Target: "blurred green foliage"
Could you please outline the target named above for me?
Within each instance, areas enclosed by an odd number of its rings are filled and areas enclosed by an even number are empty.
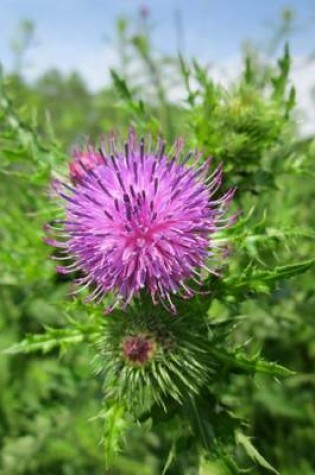
[[[47,72],[31,85],[23,80],[23,46],[28,47],[33,30],[27,23],[15,45],[17,60],[16,73],[1,78],[0,101],[1,216],[0,307],[0,347],[3,352],[0,361],[0,473],[6,475],[35,474],[198,474],[208,475],[240,473],[262,474],[269,470],[286,475],[312,475],[315,471],[315,370],[314,273],[312,269],[314,226],[314,176],[315,142],[299,138],[294,117],[295,93],[290,81],[290,54],[287,46],[277,64],[260,65],[250,53],[246,56],[241,77],[226,90],[212,80],[208,71],[196,61],[188,62],[183,58],[156,58],[147,28],[137,28],[124,18],[118,22],[117,41],[122,65],[119,71],[112,71],[112,85],[92,95],[77,72],[66,77],[56,70]],[[209,325],[221,340],[221,351],[214,356],[222,362],[221,375],[212,384],[211,391],[200,394],[195,428],[184,436],[181,422],[175,418],[162,416],[158,407],[140,425],[125,417],[122,406],[101,404],[103,399],[103,376],[95,372],[94,322],[100,318],[97,309],[74,302],[68,297],[70,282],[64,277],[56,275],[49,257],[50,250],[42,241],[42,227],[55,213],[48,199],[50,176],[67,168],[69,150],[74,143],[97,140],[104,131],[119,129],[122,136],[129,124],[135,125],[140,133],[162,134],[171,142],[178,134],[184,136],[188,147],[197,147],[218,162],[223,161],[228,185],[238,185],[236,207],[243,213],[231,231],[218,236],[232,251],[223,279],[211,282],[212,293],[207,303]],[[191,431],[205,437],[203,459],[200,467]],[[108,469],[103,453],[120,448],[121,433],[124,439],[122,451]],[[185,92],[185,101],[180,104],[171,101],[171,91],[179,85]],[[295,374],[280,381],[271,375],[286,373],[281,367],[290,368]],[[242,432],[235,424],[241,417],[247,423]],[[190,414],[195,408],[185,405],[182,414]],[[224,447],[237,444],[233,454]],[[133,64],[137,65],[137,74],[133,74]]]

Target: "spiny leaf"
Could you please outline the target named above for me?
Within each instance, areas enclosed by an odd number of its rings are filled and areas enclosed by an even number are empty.
[[[254,292],[267,292],[276,282],[296,276],[305,272],[311,268],[315,262],[315,258],[307,261],[277,267],[271,270],[262,270],[251,267],[247,268],[242,276],[238,277],[230,277],[225,280],[224,285],[227,291],[231,291],[232,293],[247,292],[253,291]]]
[[[115,86],[117,90],[123,99],[126,99],[130,101],[132,100],[132,95],[129,89],[125,80],[119,76],[117,72],[111,68],[110,72]]]
[[[245,64],[244,79],[247,84],[251,84],[253,82],[254,74],[252,66],[252,62],[250,56],[246,56],[245,60]]]
[[[221,364],[225,364],[229,367],[244,371],[252,374],[259,373],[268,374],[277,377],[285,377],[290,376],[295,373],[282,366],[275,363],[265,361],[258,356],[260,355],[256,355],[251,358],[248,357],[239,351],[234,353],[227,351],[223,349],[213,348],[212,347],[211,352],[216,359],[218,359]]]
[[[279,74],[271,79],[274,88],[273,97],[275,99],[282,99],[286,91],[291,64],[291,60],[290,56],[289,47],[286,42],[284,51],[283,56],[278,60]]]
[[[162,475],[165,475],[172,464],[176,456],[176,445],[175,441],[173,441],[164,466],[162,473]]]
[[[237,430],[235,433],[236,442],[242,446],[247,454],[253,461],[257,463],[261,466],[272,472],[277,475],[279,475],[279,472],[273,467],[271,465],[258,451],[254,446],[251,441],[249,437],[248,437],[243,433],[241,431]]]
[[[110,465],[117,454],[120,450],[120,446],[123,434],[127,429],[129,424],[125,418],[125,409],[122,403],[111,401],[106,408],[99,413],[97,417],[104,421],[104,429],[102,441],[104,446],[105,451],[105,455],[106,465],[110,467]]]
[[[68,347],[72,345],[76,345],[90,338],[93,333],[85,328],[85,332],[82,328],[67,328],[61,329],[47,328],[45,333],[41,334],[33,334],[29,335],[22,341],[13,345],[4,351],[4,353],[8,354],[33,353],[31,352],[41,351],[46,353],[56,348],[66,349]]]

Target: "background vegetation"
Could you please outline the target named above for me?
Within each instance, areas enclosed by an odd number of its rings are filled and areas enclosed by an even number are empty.
[[[314,175],[315,141],[299,137],[295,117],[296,96],[290,78],[290,52],[283,40],[290,20],[287,11],[273,50],[282,45],[279,61],[272,61],[261,49],[245,48],[242,73],[227,90],[215,83],[207,69],[194,60],[188,62],[184,57],[160,58],[152,49],[148,30],[139,30],[125,18],[117,22],[117,41],[122,67],[112,73],[112,84],[97,93],[91,93],[78,73],[65,76],[57,70],[48,71],[31,85],[23,80],[23,58],[33,34],[32,24],[25,22],[15,45],[16,69],[14,74],[1,74],[0,89],[1,224],[0,303],[0,346],[3,351],[0,361],[0,473],[7,475],[34,474],[161,474],[164,468],[175,474],[198,474],[194,452],[176,442],[176,457],[173,443],[176,426],[171,422],[139,426],[114,417],[113,428],[105,428],[101,410],[102,398],[102,376],[94,373],[94,348],[84,343],[81,330],[95,310],[69,299],[70,281],[56,274],[49,257],[50,251],[42,241],[44,224],[51,219],[52,213],[48,197],[49,183],[52,174],[66,169],[71,145],[87,140],[96,141],[105,130],[117,129],[123,137],[129,124],[134,124],[140,133],[151,132],[155,138],[160,132],[170,143],[178,135],[184,136],[188,147],[198,147],[217,162],[223,161],[228,186],[238,185],[235,207],[243,211],[239,221],[225,238],[232,252],[224,280],[215,287],[209,302],[209,323],[228,329],[225,343],[242,356],[245,352],[254,368],[259,356],[295,371],[293,375],[281,380],[259,371],[252,377],[226,371],[212,390],[235,415],[246,420],[247,438],[239,441],[234,458],[240,471],[222,456],[210,459],[202,469],[204,475],[238,473],[247,468],[257,475],[273,468],[284,475],[311,475],[315,473],[315,370],[314,271],[312,267],[314,224]],[[115,446],[119,424],[127,424],[122,450],[109,469],[105,467],[103,438]],[[227,434],[233,430],[231,422],[201,410],[202,417]],[[186,92],[183,104],[172,101],[172,91],[179,85]],[[67,325],[74,321],[77,329],[67,333]],[[40,339],[25,336],[34,334],[48,335]]]

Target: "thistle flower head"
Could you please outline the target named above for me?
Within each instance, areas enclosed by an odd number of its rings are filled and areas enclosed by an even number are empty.
[[[49,243],[62,249],[62,259],[68,257],[72,263],[67,267],[58,266],[58,270],[63,273],[81,271],[84,276],[78,280],[78,285],[95,286],[90,299],[101,299],[105,293],[111,292],[116,296],[115,305],[121,301],[125,306],[143,289],[151,295],[154,304],[161,302],[171,311],[176,312],[170,294],[178,294],[183,297],[191,297],[194,292],[187,282],[194,280],[199,283],[198,275],[201,270],[216,272],[208,263],[214,255],[214,246],[211,240],[212,235],[223,226],[228,226],[234,219],[222,217],[233,195],[232,189],[220,198],[215,196],[221,184],[222,168],[217,168],[209,177],[208,170],[211,160],[205,160],[196,151],[181,158],[182,140],[177,140],[172,151],[166,155],[164,142],[160,141],[155,153],[145,148],[144,140],[137,141],[132,130],[123,152],[115,148],[114,137],[110,135],[109,150],[101,149],[99,153],[90,148],[84,153],[75,155],[69,174],[74,186],[58,181],[56,188],[62,199],[66,217],[59,221],[61,240],[47,239]]]

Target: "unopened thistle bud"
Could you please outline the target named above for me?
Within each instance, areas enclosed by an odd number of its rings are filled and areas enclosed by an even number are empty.
[[[99,354],[97,370],[104,376],[104,389],[107,397],[117,399],[121,398],[133,408],[137,406],[141,410],[155,402],[164,406],[167,400],[171,399],[181,403],[190,395],[196,395],[204,385],[211,381],[214,368],[214,362],[209,356],[208,346],[210,338],[206,319],[198,311],[192,303],[185,302],[179,310],[180,315],[170,318],[168,312],[162,307],[153,308],[148,298],[143,301],[134,301],[130,306],[127,313],[121,310],[114,310],[113,318],[106,319],[100,337],[98,347]]]

